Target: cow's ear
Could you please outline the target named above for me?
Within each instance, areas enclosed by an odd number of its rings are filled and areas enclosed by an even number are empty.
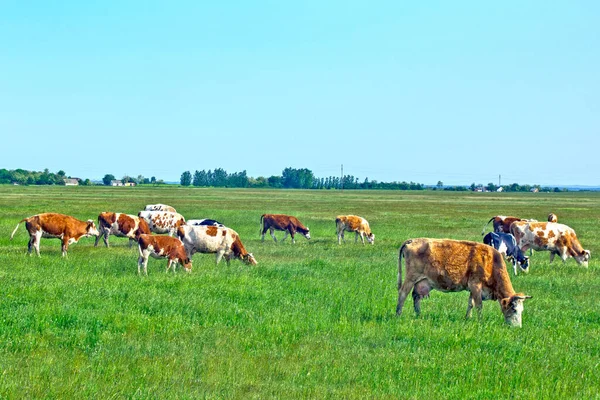
[[[525,295],[516,295],[512,297],[514,298],[513,299],[523,300],[527,299],[531,299],[532,297],[533,296]]]
[[[501,305],[503,309],[507,309],[509,307],[511,300],[511,298],[505,298],[501,299]]]

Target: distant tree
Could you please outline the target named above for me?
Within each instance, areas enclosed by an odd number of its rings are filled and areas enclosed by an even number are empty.
[[[191,171],[186,171],[182,173],[180,180],[181,185],[184,186],[190,186],[192,182],[192,176],[190,172]]]
[[[269,187],[276,188],[281,188],[282,186],[282,178],[279,176],[271,176],[267,179]]]
[[[150,180],[151,185],[152,184],[156,184],[156,179],[153,175]]]
[[[442,190],[443,188],[443,183],[442,181],[438,181],[436,186],[438,190]]]
[[[114,175],[110,174],[106,174],[103,178],[102,180],[104,185],[109,186],[111,185],[111,181],[116,179],[115,178]]]

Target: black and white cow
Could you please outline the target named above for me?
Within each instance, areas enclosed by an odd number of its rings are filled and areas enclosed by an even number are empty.
[[[492,246],[497,250],[505,257],[512,262],[515,276],[517,273],[517,262],[523,272],[528,272],[529,262],[529,258],[525,256],[521,250],[517,245],[515,237],[511,234],[495,232],[489,232],[483,239],[483,243]]]
[[[187,221],[186,224],[192,226],[203,226],[203,225],[207,226],[211,226],[224,227],[224,225],[216,220],[210,219],[204,218],[206,219],[192,219]]]

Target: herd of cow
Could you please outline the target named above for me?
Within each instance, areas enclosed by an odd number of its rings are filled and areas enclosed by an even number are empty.
[[[495,230],[484,237],[484,243],[446,239],[409,239],[400,246],[398,261],[398,301],[395,313],[400,316],[405,301],[411,290],[416,314],[420,314],[420,302],[433,288],[443,292],[470,291],[466,317],[470,317],[473,306],[481,314],[483,300],[498,300],[507,324],[520,327],[524,300],[532,297],[514,291],[503,257],[512,261],[515,276],[518,267],[527,273],[530,260],[524,255],[527,250],[544,250],[550,252],[550,263],[557,254],[564,261],[571,256],[580,264],[587,267],[591,252],[582,248],[573,229],[557,222],[556,214],[550,214],[546,222],[496,215],[485,224],[482,234],[491,221]],[[105,211],[98,216],[98,228],[92,220],[82,221],[67,215],[52,213],[38,214],[21,220],[11,234],[11,241],[21,222],[25,222],[30,237],[28,245],[29,255],[34,248],[39,257],[40,238],[59,238],[62,242],[62,255],[66,256],[69,244],[75,243],[82,237],[96,236],[95,247],[102,237],[107,248],[110,235],[130,238],[130,248],[135,240],[139,246],[138,275],[142,268],[147,276],[148,257],[167,258],[167,271],[180,263],[188,273],[193,265],[191,259],[194,253],[216,254],[216,264],[224,257],[228,265],[231,259],[239,259],[250,265],[256,265],[257,261],[252,254],[247,252],[237,232],[212,219],[187,220],[172,207],[164,204],[147,205],[137,216]],[[285,231],[284,241],[289,235],[294,244],[296,232],[310,240],[310,231],[296,217],[280,214],[263,214],[260,219],[262,241],[268,230],[275,242],[274,230]],[[344,232],[355,232],[355,243],[360,236],[363,246],[366,240],[374,245],[374,236],[366,219],[353,215],[339,215],[335,219],[338,244],[344,241]],[[404,257],[406,278],[402,280],[402,261]]]

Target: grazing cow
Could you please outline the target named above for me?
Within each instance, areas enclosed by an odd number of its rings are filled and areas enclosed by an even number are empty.
[[[366,236],[368,243],[374,244],[375,235],[371,232],[369,224],[365,218],[353,215],[340,215],[336,217],[336,227],[338,242],[340,245],[342,239],[345,244],[344,233],[346,231],[351,232],[355,232],[355,243],[357,242],[359,235],[363,245],[365,244],[364,237]]]
[[[240,259],[245,263],[249,265],[257,265],[257,262],[252,254],[247,252],[240,239],[239,235],[232,229],[226,227],[210,226],[204,225],[196,226],[182,225],[177,230],[177,235],[184,245],[187,253],[190,259],[195,252],[201,253],[216,254],[216,265],[220,262],[221,258],[224,258],[229,266],[231,258],[236,258]]]
[[[167,233],[171,236],[173,236],[179,226],[185,224],[185,219],[182,215],[175,212],[161,211],[140,211],[137,217],[143,218],[147,223],[151,231],[151,232],[160,234]]]
[[[501,233],[510,233],[510,226],[513,222],[518,221],[523,221],[523,219],[515,217],[509,216],[503,216],[499,215],[501,216],[496,216],[491,218],[484,226],[481,235],[485,235],[485,230],[488,224],[493,221],[493,231]]]
[[[513,264],[514,274],[517,275],[517,263],[523,272],[528,272],[529,262],[529,258],[523,254],[521,250],[517,245],[515,238],[512,234],[490,232],[483,238],[483,243],[493,247],[497,250]]]
[[[264,241],[265,233],[269,230],[271,235],[275,242],[277,242],[274,232],[275,230],[286,231],[282,241],[286,239],[289,233],[292,239],[292,243],[295,243],[295,233],[297,232],[304,236],[306,239],[310,239],[310,235],[309,228],[304,226],[296,217],[282,214],[263,214],[260,219],[261,225],[261,229],[262,241]]]
[[[41,213],[21,220],[13,231],[10,238],[12,239],[21,222],[26,222],[26,228],[30,236],[28,244],[28,252],[31,256],[32,248],[35,248],[37,255],[40,256],[40,251],[39,247],[41,238],[57,238],[62,240],[62,257],[66,256],[69,244],[77,243],[81,237],[98,236],[99,233],[93,220],[82,221],[67,215],[55,213]]]
[[[145,210],[146,211],[160,211],[177,212],[175,208],[171,206],[163,204],[152,204],[150,205],[146,205]]]
[[[550,213],[548,216],[548,222],[552,222],[556,223],[558,220],[557,215],[553,213]]]
[[[106,247],[109,247],[109,235],[114,235],[118,237],[125,237],[129,238],[129,247],[132,247],[132,243],[136,240],[136,234],[150,234],[151,232],[149,227],[146,221],[136,216],[122,213],[106,212],[102,212],[98,217],[98,228],[100,232],[100,235],[96,237],[95,246],[97,246],[101,238],[103,238]]]
[[[444,239],[419,238],[405,241],[400,248],[398,263],[398,300],[396,312],[400,316],[406,298],[411,290],[416,314],[420,315],[420,302],[422,298],[427,297],[433,288],[445,292],[454,292],[466,290],[470,292],[466,316],[470,317],[474,305],[477,309],[480,318],[483,300],[498,300],[506,323],[512,326],[521,327],[522,321],[523,301],[531,297],[514,291],[502,255],[495,249],[482,243]],[[402,258],[405,258],[406,279],[402,282]]]
[[[582,265],[587,268],[591,253],[587,250],[583,249],[573,229],[563,224],[548,222],[516,222],[511,227],[511,232],[515,238],[518,245],[523,252],[529,249],[550,251],[550,262],[552,262],[555,255],[559,255],[563,262],[570,257],[574,257],[578,264]]]
[[[148,257],[151,256],[154,258],[168,258],[166,273],[173,266],[173,273],[177,264],[182,264],[187,272],[191,272],[192,266],[192,262],[187,255],[183,244],[179,239],[166,236],[158,236],[146,234],[139,234],[138,237],[139,252],[140,256],[138,260],[138,274],[140,274],[140,268],[143,264],[144,274],[147,275],[147,269]]]
[[[186,221],[186,224],[192,226],[199,226],[204,225],[211,226],[209,225],[215,226],[222,227],[226,226],[216,220],[210,219],[194,219]]]

